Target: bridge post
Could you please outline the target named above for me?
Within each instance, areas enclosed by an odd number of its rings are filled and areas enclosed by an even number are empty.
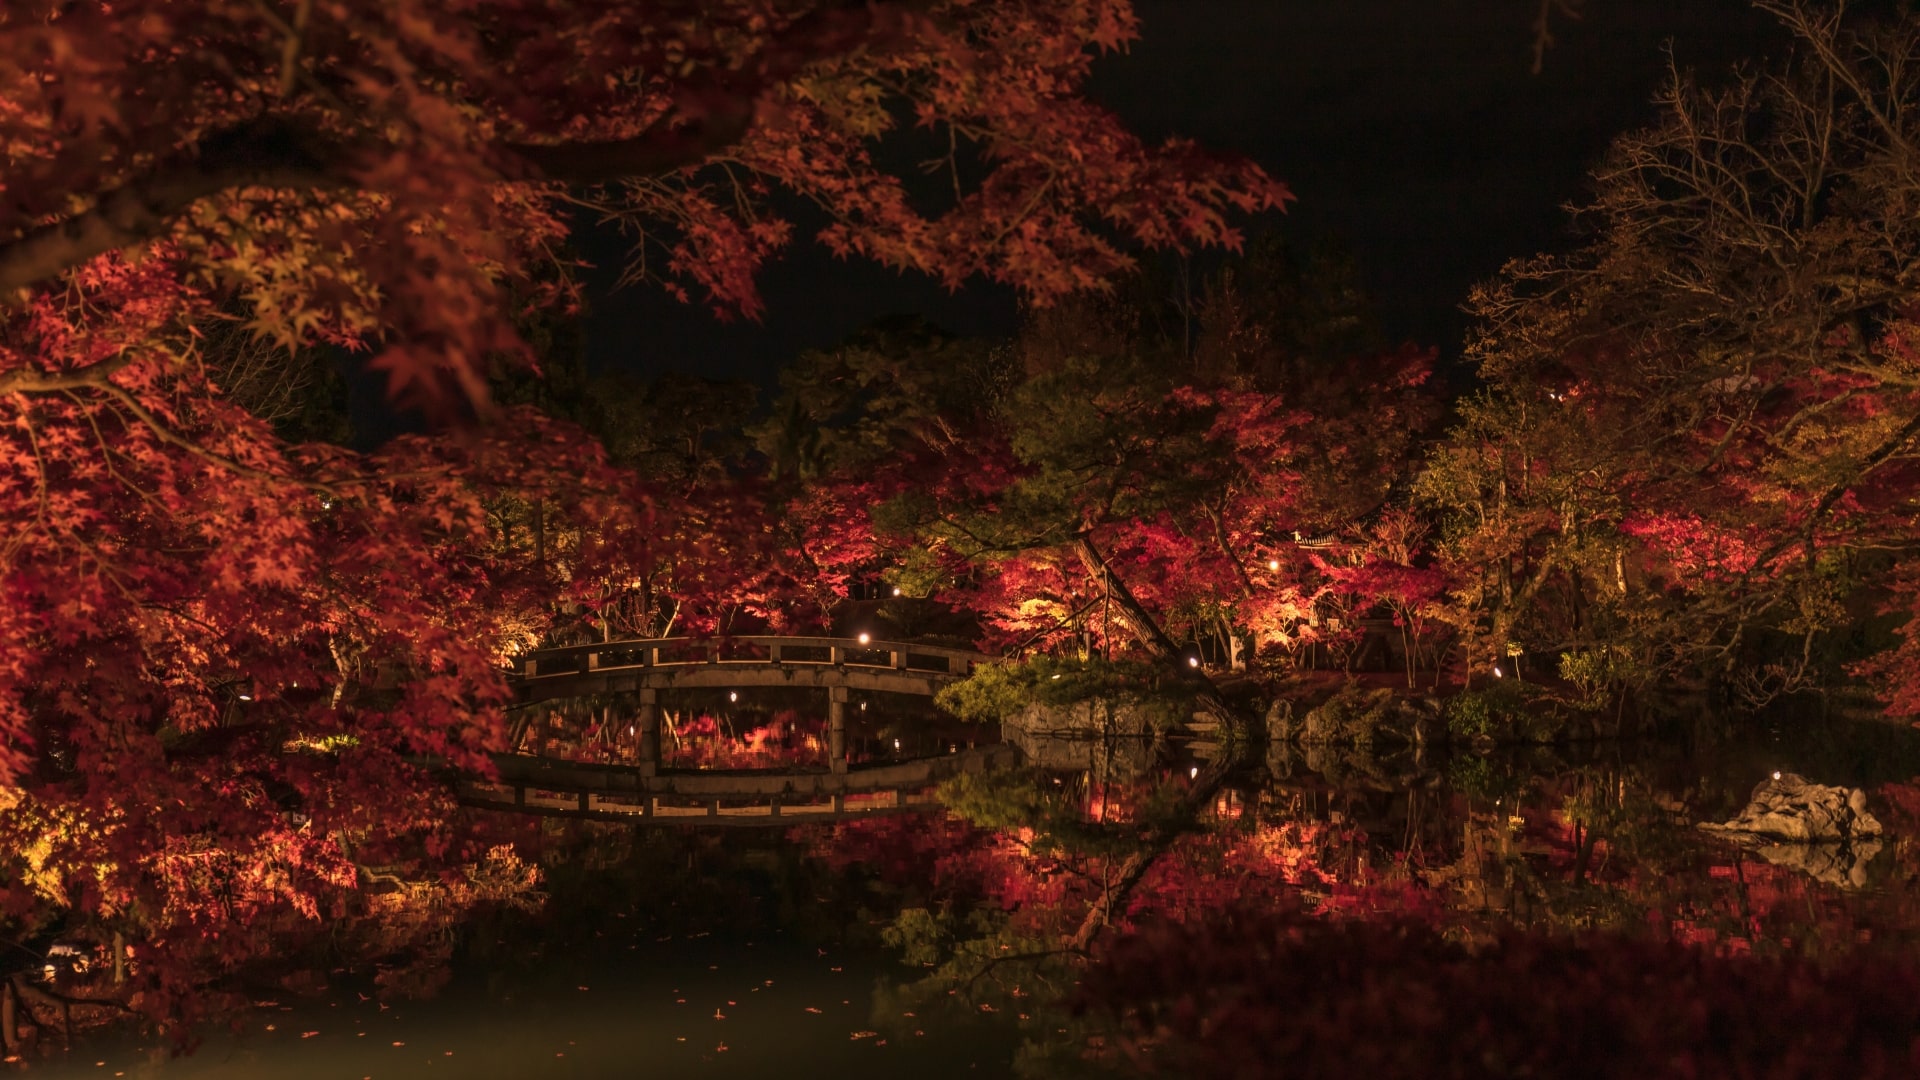
[[[640,776],[649,777],[657,775],[660,752],[660,737],[661,713],[656,689],[644,688],[638,691],[639,698],[637,724],[639,731]]]
[[[829,686],[829,722],[828,727],[830,768],[834,774],[845,774],[848,767],[846,737],[846,706],[849,699],[849,689],[844,686]]]

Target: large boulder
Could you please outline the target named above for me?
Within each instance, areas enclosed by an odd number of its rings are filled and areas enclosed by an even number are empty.
[[[1369,690],[1350,684],[1285,728],[1287,736],[1305,746],[1335,746],[1416,745],[1431,742],[1438,728],[1438,704],[1428,699],[1410,699],[1387,687]]]
[[[1093,700],[1069,705],[1032,704],[1002,724],[1002,740],[1020,748],[1028,765],[1041,769],[1059,771],[1090,771],[1097,777],[1126,780],[1144,774],[1152,765],[1158,751],[1157,731],[1150,711],[1135,705],[1112,706]]]
[[[1884,829],[1867,809],[1865,793],[1861,789],[1817,784],[1791,773],[1779,773],[1755,787],[1748,805],[1735,819],[1721,824],[1703,823],[1700,827],[1711,831],[1800,844],[1847,842],[1880,836]]]

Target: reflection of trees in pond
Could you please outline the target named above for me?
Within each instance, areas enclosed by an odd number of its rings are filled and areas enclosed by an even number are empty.
[[[1038,772],[957,783],[945,792],[960,821],[906,835],[881,822],[845,827],[820,840],[820,850],[837,862],[885,862],[902,888],[889,939],[925,976],[894,988],[877,1019],[908,1027],[940,1009],[1004,1014],[1028,1040],[1021,1067],[1037,1076],[1092,1064],[1176,1075],[1235,1075],[1234,1069],[1306,1038],[1305,1012],[1237,1006],[1230,990],[1267,993],[1266,977],[1239,968],[1241,983],[1218,985],[1183,949],[1266,956],[1282,967],[1351,948],[1362,958],[1384,949],[1413,966],[1406,971],[1341,960],[1356,980],[1378,979],[1409,1002],[1451,999],[1454,986],[1510,978],[1511,988],[1467,998],[1497,1010],[1501,994],[1545,996],[1540,1016],[1574,1012],[1640,1026],[1627,1055],[1694,1051],[1692,1027],[1661,1019],[1696,993],[1717,1001],[1745,982],[1792,987],[1809,1015],[1870,1017],[1874,994],[1915,983],[1920,950],[1919,874],[1920,784],[1877,784],[1871,798],[1894,836],[1877,858],[1863,848],[1867,887],[1842,886],[1815,858],[1769,860],[1692,828],[1727,798],[1712,770],[1674,754],[1639,762],[1615,747],[1503,757],[1469,755],[1423,761],[1329,758],[1331,777],[1281,754],[1282,780],[1252,776],[1196,809],[1178,798],[1189,770],[1163,768],[1089,799],[1095,781]],[[1753,1052],[1820,1050],[1859,1063],[1874,1033],[1844,1028],[1723,1044],[1699,1067],[1724,1072]],[[1389,1035],[1371,999],[1353,999],[1352,1031],[1333,1026],[1330,1046]],[[1409,1027],[1400,1041],[1424,1053],[1452,1034],[1449,1024]],[[1263,1026],[1225,1039],[1217,1057],[1195,1033],[1247,1021]],[[1119,868],[1150,847],[1158,853],[1114,902]],[[1739,1012],[1756,1023],[1786,1025],[1774,1002]],[[1860,982],[1819,975],[1812,963],[1846,966]],[[1563,1031],[1539,1044],[1556,1055],[1575,1052]],[[1635,979],[1667,979],[1657,993],[1631,994]],[[1112,932],[1086,934],[1105,906]],[[1506,1054],[1504,1036],[1475,1044]],[[1261,937],[1284,925],[1284,948]],[[1075,983],[1108,987],[1072,996]],[[1175,1013],[1205,1027],[1166,1022]]]
[[[659,692],[661,764],[669,767],[717,769],[824,769],[829,766],[828,707],[823,692],[809,688],[758,688],[747,690],[671,690]],[[509,746],[517,753],[587,762],[639,764],[641,755],[637,700],[631,694],[607,694],[545,702],[520,710],[511,732]],[[855,692],[847,704],[847,749],[850,762],[905,760],[953,753],[996,741],[996,733],[955,719],[920,696],[883,692]]]

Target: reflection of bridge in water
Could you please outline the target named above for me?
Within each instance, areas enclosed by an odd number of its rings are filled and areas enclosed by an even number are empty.
[[[927,808],[934,805],[931,789],[949,776],[1014,764],[1019,752],[1004,744],[939,757],[849,767],[847,748],[847,707],[852,691],[877,691],[931,697],[940,687],[964,678],[987,656],[972,651],[866,639],[748,636],[714,642],[677,638],[618,641],[539,651],[526,657],[513,682],[524,703],[606,696],[632,715],[639,757],[636,764],[595,763],[517,754],[497,756],[498,780],[464,782],[460,799],[470,805],[548,815],[670,824],[785,824]],[[749,688],[823,688],[828,704],[827,770],[704,770],[661,767],[662,690]]]

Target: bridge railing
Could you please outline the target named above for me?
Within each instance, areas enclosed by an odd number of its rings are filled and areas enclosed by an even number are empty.
[[[667,669],[709,665],[801,665],[861,668],[966,677],[977,664],[992,658],[978,652],[914,643],[849,638],[746,635],[703,640],[683,637],[623,640],[535,651],[521,658],[516,673],[529,680],[639,669]]]

